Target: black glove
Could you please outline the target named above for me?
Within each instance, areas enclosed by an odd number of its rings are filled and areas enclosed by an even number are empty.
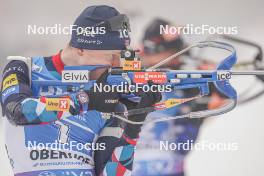
[[[125,104],[128,110],[142,108],[149,107],[160,101],[162,97],[160,92],[152,92],[150,91],[146,92],[141,91],[134,93],[134,94],[142,99],[140,101],[139,103],[132,102],[126,99],[125,100],[121,100],[123,104]],[[133,138],[137,138],[140,131],[141,131],[141,126],[143,125],[139,125],[131,124],[127,123],[125,129],[124,128],[124,133],[129,137],[135,139]],[[147,113],[143,113],[145,114],[132,115],[128,116],[128,120],[139,122],[144,121],[147,115]],[[149,83],[150,86],[153,84]]]
[[[84,91],[88,94],[89,100],[88,106],[89,110],[96,110],[100,112],[114,112],[116,107],[119,102],[119,99],[120,95],[115,91],[108,92],[104,92],[94,91],[94,90],[93,86],[90,90],[86,91]],[[96,82],[98,83],[96,84],[102,84],[103,86],[106,85],[107,75],[108,77],[108,71],[104,72]]]

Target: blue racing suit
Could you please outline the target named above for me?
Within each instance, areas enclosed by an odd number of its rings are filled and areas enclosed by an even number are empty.
[[[39,88],[31,86],[31,80],[61,80],[61,73],[64,67],[59,54],[50,57],[31,57],[31,67],[23,61],[16,59],[8,63],[3,72],[3,79],[1,91],[1,102],[4,118],[5,138],[6,148],[10,161],[15,176],[73,176],[108,175],[131,175],[134,150],[136,143],[136,139],[131,139],[123,133],[123,128],[117,120],[110,117],[103,116],[100,112],[93,110],[76,115],[72,115],[69,110],[75,106],[74,100],[70,97],[46,98],[51,95],[62,95],[70,90],[66,88],[51,86]]]

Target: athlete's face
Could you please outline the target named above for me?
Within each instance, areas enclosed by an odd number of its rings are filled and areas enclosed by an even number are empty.
[[[80,59],[79,60],[79,65],[105,65],[109,67],[116,67],[120,66],[120,50],[80,50],[78,54]],[[98,79],[102,73],[103,73],[106,71],[107,67],[105,68],[100,68],[90,72],[90,79]]]
[[[80,50],[79,52],[80,60],[79,58],[80,63],[78,64],[83,65],[106,65],[112,67],[120,66],[120,50]]]

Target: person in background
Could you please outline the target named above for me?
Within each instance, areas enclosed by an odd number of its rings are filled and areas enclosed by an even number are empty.
[[[175,150],[171,150],[170,148],[160,148],[162,143],[163,146],[174,143],[178,146],[181,144],[194,143],[197,139],[199,132],[204,120],[202,119],[177,119],[168,121],[152,123],[148,123],[143,126],[137,146],[135,157],[133,172],[133,175],[140,176],[184,176],[185,174],[184,162],[187,155],[190,151],[187,149],[180,147]],[[175,53],[180,51],[186,47],[187,45],[183,38],[180,34],[160,34],[160,25],[166,26],[167,25],[171,26],[171,24],[165,20],[161,19],[154,19],[147,27],[143,36],[142,43],[142,50],[141,55],[143,66],[147,68],[156,64]],[[196,111],[208,109],[207,107],[214,108],[221,104],[222,100],[217,94],[214,100],[211,99],[205,103],[200,103],[196,101],[185,103],[179,106],[167,109],[160,114],[156,112],[150,113],[147,118],[151,118],[161,116],[165,114],[170,116],[174,116],[187,113],[191,111]],[[176,70],[189,67],[187,66],[183,59],[190,59],[190,52],[173,59],[161,67]],[[199,93],[199,90],[195,89],[179,90],[168,93],[163,93],[162,100],[166,100],[168,98],[173,98],[191,97]],[[211,98],[210,94],[207,98]],[[218,104],[214,104],[217,100]]]

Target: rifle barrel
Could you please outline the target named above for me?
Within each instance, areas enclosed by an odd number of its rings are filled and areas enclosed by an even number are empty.
[[[232,75],[264,75],[264,70],[252,70],[244,71],[232,70],[230,71]]]

